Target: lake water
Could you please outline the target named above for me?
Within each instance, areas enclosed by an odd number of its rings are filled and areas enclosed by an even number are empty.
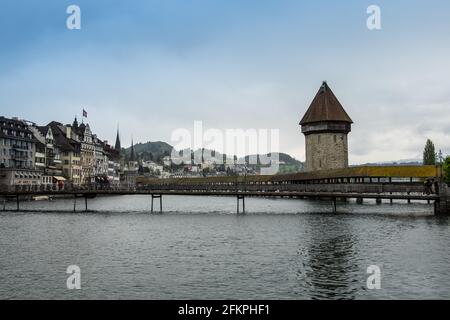
[[[236,198],[209,197],[163,196],[164,214],[149,214],[150,196],[123,196],[89,199],[89,208],[92,212],[67,212],[73,208],[73,200],[38,201],[21,203],[22,209],[32,209],[37,211],[0,212],[0,299],[7,299],[388,299],[392,298],[413,299],[450,298],[450,219],[433,217],[431,204],[376,204],[368,200],[362,206],[352,202],[338,204],[338,213],[332,213],[331,202],[288,199],[246,198],[246,215],[236,215]],[[81,290],[68,290],[66,286],[66,269],[70,264],[81,267]],[[372,264],[381,268],[381,290],[369,290],[366,285],[367,269]],[[84,200],[78,199],[78,210],[84,209]],[[7,208],[15,209],[15,202],[7,203]]]

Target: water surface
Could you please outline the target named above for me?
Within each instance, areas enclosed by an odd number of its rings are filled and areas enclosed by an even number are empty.
[[[81,212],[84,208],[84,200],[77,200],[77,213],[69,212],[73,207],[73,200],[37,201],[21,203],[21,208],[37,210],[32,212],[0,212],[0,299],[373,299],[415,299],[450,298],[450,219],[433,217],[432,206],[425,203],[408,205],[404,203],[378,205],[367,200],[363,206],[352,202],[338,204],[339,213],[333,215],[331,203],[324,201],[310,201],[290,199],[246,199],[246,215],[236,215],[236,198],[221,197],[163,196],[164,214],[150,214],[150,200],[148,196],[123,196],[88,199],[89,212]],[[66,286],[66,267],[77,264],[81,269],[81,290],[68,290]],[[382,268],[381,290],[367,290],[367,268],[370,264]],[[7,208],[15,208],[15,203],[8,203]]]

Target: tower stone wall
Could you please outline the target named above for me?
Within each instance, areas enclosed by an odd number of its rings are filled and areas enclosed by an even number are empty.
[[[305,136],[306,152],[306,171],[310,171],[345,168],[348,167],[348,139],[346,133],[319,133],[315,134],[310,134]]]

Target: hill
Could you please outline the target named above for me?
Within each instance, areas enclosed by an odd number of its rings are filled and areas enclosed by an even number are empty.
[[[140,160],[146,161],[150,160],[155,162],[162,163],[161,159],[165,156],[170,156],[172,151],[174,148],[170,145],[168,143],[159,141],[155,142],[150,141],[145,143],[139,143],[134,146],[135,153]],[[278,153],[279,169],[279,173],[286,173],[303,171],[304,166],[303,163],[289,155],[284,153]],[[223,159],[223,154],[213,151],[205,149],[204,152],[210,154],[219,159]],[[260,169],[261,165],[259,160],[261,155],[256,155],[258,160],[256,164],[251,164],[248,166]],[[128,159],[131,151],[131,147],[123,149],[126,159]],[[255,157],[255,155],[251,156],[246,156],[245,159],[248,163],[250,157]],[[233,159],[233,155],[227,155],[227,159]],[[198,150],[194,153],[201,155],[201,150]],[[270,154],[271,158],[276,158],[276,154]],[[239,162],[243,163],[244,158],[240,158]]]
[[[134,145],[134,149],[135,153],[141,160],[148,161],[148,160],[157,162],[161,162],[161,158],[165,156],[169,156],[171,154],[173,147],[167,143],[162,141],[150,142],[143,143],[139,143]],[[131,151],[131,147],[123,149],[125,154],[126,159],[128,159],[130,155]]]

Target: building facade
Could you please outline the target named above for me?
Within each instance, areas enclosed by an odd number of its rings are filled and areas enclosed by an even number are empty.
[[[76,117],[71,127],[73,131],[78,137],[79,141],[81,144],[81,165],[82,169],[81,176],[81,184],[89,184],[95,182],[95,146],[93,142],[93,138],[91,130],[89,124],[82,123],[79,126]]]
[[[88,124],[78,125],[76,117],[72,125],[67,125],[54,121],[44,126],[39,126],[32,122],[11,118],[0,117],[0,185],[47,185],[56,184],[60,187],[67,183],[72,183],[76,185],[96,183],[102,183],[120,185],[121,172],[124,168],[118,131],[117,134],[115,147],[108,145],[107,141],[103,141],[93,134]],[[133,179],[138,166],[134,160],[127,164],[127,171]]]
[[[69,125],[64,125],[54,121],[47,125],[51,128],[55,144],[58,149],[60,156],[62,172],[63,176],[73,184],[78,185],[81,183],[81,176],[82,172],[81,161],[81,145],[76,134],[72,131],[72,127]]]
[[[326,82],[323,83],[308,109],[300,122],[302,128],[302,132],[305,136],[306,160],[305,166],[306,171],[312,171],[334,169],[344,168],[348,167],[348,134],[351,130],[352,121]]]
[[[117,186],[120,184],[121,172],[121,158],[120,151],[105,143],[104,147],[104,151],[107,157],[107,177],[109,184],[113,186]]]
[[[44,185],[50,185],[66,180],[62,175],[62,161],[58,146],[56,145],[52,130],[50,126],[37,126],[34,124],[30,124],[28,128],[32,131],[36,141],[35,164],[36,169],[42,171],[42,179],[41,183]]]
[[[138,175],[139,163],[138,165],[137,157],[134,150],[134,144],[132,139],[131,144],[130,156],[128,160],[129,161],[125,161],[122,172],[121,177],[122,182],[129,187],[134,187],[136,184],[136,178]]]
[[[105,151],[105,142],[101,141],[96,135],[93,135],[94,153],[94,176],[96,180],[97,181],[107,180],[108,170],[108,159],[107,155]]]
[[[16,118],[8,119],[10,118],[0,117],[0,185],[39,185],[41,180],[41,172],[35,169],[35,154],[36,142],[32,133],[25,122]]]

